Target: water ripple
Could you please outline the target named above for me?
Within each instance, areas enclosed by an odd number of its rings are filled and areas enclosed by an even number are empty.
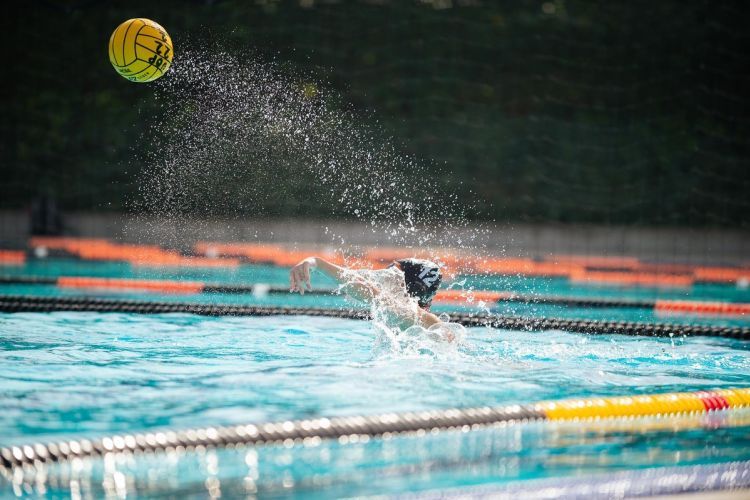
[[[140,430],[168,425],[182,427],[328,415],[343,415],[462,406],[497,405],[580,396],[663,392],[747,385],[750,366],[746,345],[736,340],[708,338],[672,339],[571,334],[558,331],[516,332],[480,328],[470,329],[460,348],[436,354],[428,350],[417,353],[383,352],[375,347],[375,332],[368,322],[327,318],[291,317],[203,317],[181,314],[157,315],[66,313],[0,315],[0,404],[5,410],[0,417],[0,441],[5,443],[47,439],[66,434],[97,434]]]

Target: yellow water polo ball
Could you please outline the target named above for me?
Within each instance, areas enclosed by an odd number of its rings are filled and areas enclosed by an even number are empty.
[[[112,65],[121,76],[133,82],[150,82],[162,76],[168,69],[173,59],[173,48],[171,38],[163,27],[151,20],[143,18],[134,18],[124,22],[115,29],[110,38],[109,45],[109,58]]]

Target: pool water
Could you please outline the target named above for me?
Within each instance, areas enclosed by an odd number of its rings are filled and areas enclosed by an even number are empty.
[[[288,287],[288,269],[263,265],[243,265],[236,268],[164,268],[134,267],[125,263],[52,259],[42,261],[32,260],[22,266],[8,267],[0,273],[5,276],[37,276],[41,277],[78,276],[201,281],[207,283],[229,285],[244,285],[262,283],[277,287]],[[516,276],[459,276],[443,285],[450,288],[502,291],[528,295],[591,297],[610,299],[641,300],[671,299],[678,300],[706,300],[736,302],[750,302],[750,290],[728,285],[698,284],[688,289],[598,286],[575,284],[559,278],[535,278]],[[536,303],[520,303],[505,302],[497,304],[435,304],[433,310],[437,312],[464,311],[490,311],[497,314],[536,317],[548,317],[616,321],[664,322],[680,324],[708,324],[724,326],[750,326],[750,316],[726,316],[720,317],[698,314],[665,314],[646,309],[608,307],[604,308],[576,307]],[[15,294],[43,296],[90,296],[132,299],[222,304],[318,307],[350,307],[358,305],[336,295],[273,294],[265,295],[214,293],[184,294],[163,294],[133,290],[97,290],[59,288],[53,285],[0,284],[0,294]],[[330,290],[336,284],[321,273],[313,273],[313,286]]]
[[[749,344],[730,339],[699,337],[660,338],[573,334],[559,331],[521,332],[484,328],[466,329],[464,341],[456,345],[435,342],[418,334],[390,342],[367,321],[297,316],[249,317],[206,317],[183,314],[59,313],[0,314],[0,439],[0,446],[162,429],[444,408],[520,404],[574,397],[627,395],[750,386]],[[328,497],[355,494],[379,494],[591,474],[624,469],[750,460],[750,409],[688,417],[682,422],[647,430],[633,422],[594,431],[575,424],[536,423],[501,426],[470,432],[443,432],[423,437],[407,436],[353,443],[323,442],[313,446],[274,446],[133,458],[50,470],[47,492],[63,496],[86,493],[96,497],[125,490],[148,495],[173,494],[199,498],[219,491],[228,496],[260,493],[271,496]],[[266,296],[220,295],[177,296],[114,293],[110,295],[162,300],[340,307],[348,304],[339,296]],[[653,321],[653,313],[636,309],[575,309],[553,306],[506,304],[507,313]],[[286,270],[249,265],[236,275],[213,276],[209,281],[284,284]],[[93,293],[36,285],[3,285],[0,293],[29,293],[53,296]],[[48,273],[91,275],[96,265],[79,267],[57,263]],[[725,300],[743,300],[743,291],[725,287]],[[570,293],[552,279],[543,293]],[[120,276],[124,269],[101,266],[101,275]],[[0,494],[20,493],[9,484],[0,482]],[[623,296],[604,288],[597,295]],[[693,294],[719,294],[713,287]],[[43,274],[38,267],[18,274]],[[648,293],[634,288],[632,296]],[[729,320],[747,325],[745,318]],[[699,318],[713,324],[718,318]]]
[[[208,283],[239,284],[265,283],[277,286],[289,286],[288,268],[265,265],[247,264],[232,268],[140,267],[121,262],[89,261],[70,259],[48,259],[44,260],[29,260],[24,265],[0,267],[0,276],[37,276],[41,277],[80,276],[202,281]],[[645,299],[712,300],[735,302],[750,302],[750,287],[718,284],[698,283],[688,288],[665,288],[593,285],[571,282],[564,278],[548,278],[521,276],[470,275],[456,277],[445,282],[443,286],[515,292],[521,294],[588,296],[621,299]],[[313,285],[323,287],[333,287],[333,281],[316,271],[313,275]],[[6,293],[6,285],[0,285],[0,293]]]
[[[376,349],[376,333],[367,321],[305,317],[238,318],[183,315],[139,315],[108,313],[26,313],[0,315],[0,406],[0,443],[12,444],[148,430],[412,410],[510,404],[588,395],[619,395],[747,386],[750,366],[746,345],[737,340],[698,338],[662,339],[605,335],[593,336],[555,332],[516,332],[479,328],[469,329],[463,344],[455,348],[424,342],[389,350]],[[435,487],[434,475],[447,485],[471,484],[485,476],[503,480],[622,468],[750,458],[750,435],[747,427],[660,432],[641,437],[629,432],[599,437],[562,437],[552,445],[542,423],[533,429],[467,436],[440,437],[419,445],[422,452],[414,452],[414,438],[393,440],[390,455],[376,445],[359,445],[359,453],[347,447],[343,455],[356,454],[361,466],[389,470],[387,483],[396,489],[412,479],[410,470],[426,465],[422,487]],[[291,474],[304,490],[316,484],[308,473],[311,459],[289,459],[299,452],[267,448],[258,452],[270,470],[266,483],[259,477],[254,487],[284,491],[284,474]],[[343,481],[342,463],[349,463],[326,445],[306,453],[329,456],[330,466],[320,465],[323,476]],[[246,467],[241,456],[237,466],[228,451],[217,454],[225,465],[225,486],[239,480],[232,471]],[[461,453],[442,465],[433,465],[443,453],[441,439],[460,444]],[[643,449],[623,457],[623,445],[636,441]],[[516,460],[507,473],[497,472],[495,464]],[[464,452],[475,456],[476,466],[468,466],[462,458]],[[386,457],[408,462],[401,472]],[[654,454],[661,446],[673,451]],[[511,454],[513,450],[524,453],[525,459]],[[364,450],[376,446],[378,453]],[[182,457],[189,463],[197,457]]]
[[[457,347],[423,341],[401,346],[401,352],[375,348],[376,331],[365,321],[302,317],[205,317],[179,314],[147,315],[58,312],[0,315],[0,377],[1,385],[0,443],[16,443],[82,433],[88,435],[149,429],[158,426],[184,427],[340,415],[367,414],[395,411],[510,404],[591,395],[617,395],[750,385],[750,359],[747,345],[741,341],[705,338],[676,339],[586,335],[557,332],[516,332],[479,328],[470,329],[463,344]]]
[[[729,419],[719,411],[712,420],[698,421],[696,417],[686,418],[673,428],[644,432],[636,426],[628,428],[602,428],[595,432],[583,431],[574,424],[546,424],[536,423],[480,429],[467,433],[449,431],[423,437],[410,435],[356,442],[323,441],[309,446],[266,446],[140,456],[138,460],[123,456],[80,466],[68,464],[49,468],[45,490],[55,496],[77,494],[96,498],[133,496],[201,498],[216,497],[306,498],[377,497],[402,494],[406,491],[433,493],[428,498],[440,497],[447,490],[483,485],[535,488],[539,483],[557,487],[561,479],[596,479],[608,473],[674,465],[687,466],[747,459],[747,449],[750,444],[750,411],[741,410]],[[710,427],[710,442],[705,439]],[[509,498],[525,498],[517,494]]]

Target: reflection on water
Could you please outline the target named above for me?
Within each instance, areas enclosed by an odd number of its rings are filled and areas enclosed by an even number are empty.
[[[181,314],[149,315],[80,313],[0,314],[0,440],[4,445],[126,433],[167,428],[184,428],[316,417],[459,407],[495,406],[591,395],[607,396],[747,386],[750,365],[745,342],[714,338],[658,338],[571,334],[557,331],[516,332],[479,328],[466,329],[462,342],[429,344],[423,332],[399,334],[399,349],[382,350],[376,340],[381,333],[369,322],[309,317],[201,317]],[[331,496],[362,492],[390,492],[406,487],[423,488],[561,476],[638,467],[716,462],[750,458],[747,413],[719,414],[691,425],[676,425],[672,419],[650,427],[648,432],[627,425],[583,430],[576,425],[550,424],[508,425],[469,433],[445,432],[434,435],[362,440],[242,449],[189,452],[177,450],[168,455],[121,456],[45,468],[38,474],[8,478],[20,488],[102,496],[106,493],[184,491],[186,495],[257,493]]]
[[[596,395],[609,396],[748,386],[750,363],[747,344],[733,339],[703,338],[679,339],[572,334],[557,331],[517,332],[480,328],[467,329],[462,343],[431,342],[420,334],[398,338],[402,349],[379,350],[376,340],[380,332],[364,321],[303,317],[203,317],[179,314],[147,315],[80,313],[0,314],[0,443],[11,444],[58,439],[65,435],[90,436],[172,427],[183,428],[329,416],[459,407],[493,406]]]
[[[353,436],[334,441],[310,439],[297,443],[228,449],[173,450],[167,453],[110,456],[27,470],[7,477],[16,493],[79,494],[83,497],[172,494],[176,491],[189,495],[218,497],[248,495],[327,498],[351,494],[384,494],[410,490],[440,489],[491,483],[498,484],[552,477],[566,477],[641,468],[725,462],[750,459],[750,409],[664,419],[646,419],[602,421],[593,424],[555,423],[504,424],[476,430],[403,435],[385,439]]]

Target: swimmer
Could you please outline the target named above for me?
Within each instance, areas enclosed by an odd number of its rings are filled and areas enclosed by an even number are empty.
[[[290,291],[302,294],[312,290],[311,279],[311,270],[316,268],[332,278],[352,297],[374,305],[378,308],[386,310],[397,323],[400,328],[408,328],[415,325],[430,328],[442,323],[439,317],[429,311],[433,299],[440,285],[442,278],[439,266],[430,261],[412,258],[395,261],[385,269],[377,270],[357,270],[341,267],[318,257],[307,257],[290,270]],[[446,335],[447,340],[453,340],[452,335]]]

